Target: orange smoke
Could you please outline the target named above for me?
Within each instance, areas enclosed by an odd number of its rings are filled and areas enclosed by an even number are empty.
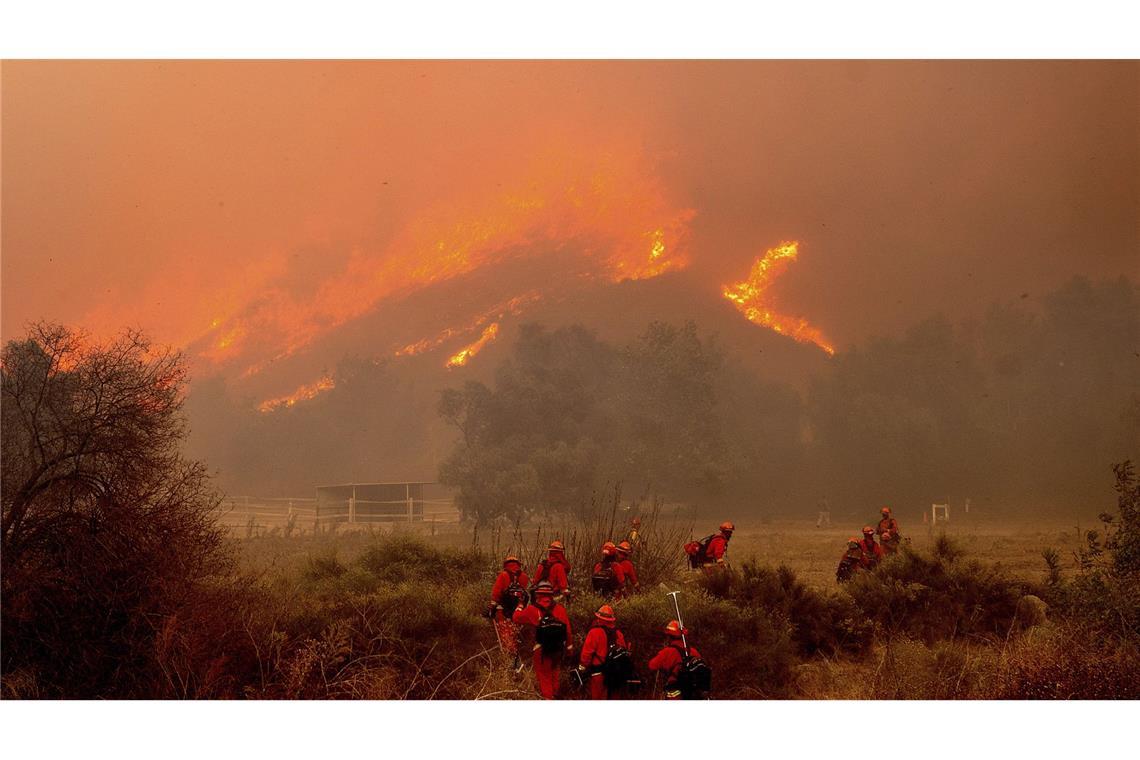
[[[806,319],[784,315],[774,310],[768,291],[772,284],[792,261],[798,257],[798,241],[786,241],[773,248],[768,249],[762,257],[757,258],[752,267],[747,280],[724,286],[723,295],[729,300],[752,322],[769,328],[798,342],[814,344],[830,355],[835,354],[835,349],[823,336],[820,330],[809,324]]]
[[[374,310],[384,299],[404,297],[428,287],[509,261],[531,259],[557,259],[556,270],[584,278],[614,281],[650,278],[688,265],[685,241],[694,211],[675,204],[637,150],[595,151],[593,160],[583,150],[570,150],[564,155],[545,157],[507,181],[486,185],[440,206],[425,210],[380,250],[354,250],[341,269],[302,297],[274,284],[271,264],[258,269],[269,276],[243,294],[244,304],[218,312],[229,315],[211,321],[196,346],[198,356],[218,366],[241,360],[248,376],[272,360],[289,356],[326,332]],[[401,355],[425,351],[462,332],[454,330],[404,346]]]
[[[292,393],[288,395],[264,401],[258,406],[258,410],[263,413],[271,412],[278,409],[292,407],[298,402],[311,399],[322,393],[335,387],[335,381],[327,375],[312,383],[301,386]]]
[[[445,366],[450,368],[465,366],[469,359],[474,356],[488,343],[496,339],[499,329],[499,322],[494,322],[489,325],[484,330],[478,339],[450,357]]]

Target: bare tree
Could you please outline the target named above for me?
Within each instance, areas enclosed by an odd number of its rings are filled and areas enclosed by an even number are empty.
[[[77,696],[143,695],[152,691],[140,686],[162,669],[154,661],[155,635],[188,604],[204,580],[228,567],[223,539],[211,514],[219,502],[203,464],[184,460],[179,449],[187,425],[181,414],[186,366],[179,353],[153,347],[139,332],[128,332],[107,345],[93,344],[85,335],[57,325],[36,324],[24,340],[10,342],[2,352],[2,542],[0,546],[3,622],[3,674],[35,678],[37,692]]]

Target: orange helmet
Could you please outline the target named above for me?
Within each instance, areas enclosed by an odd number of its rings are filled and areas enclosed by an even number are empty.
[[[885,506],[881,508],[881,513],[884,515],[889,515],[891,514],[891,510],[889,506]]]
[[[608,541],[603,544],[602,548],[602,552],[603,556],[611,556],[616,553],[616,547],[612,541]]]
[[[631,544],[627,541],[622,541],[615,547],[619,553],[627,554],[631,553],[632,549]]]
[[[550,543],[549,548],[549,552],[564,552],[565,547],[562,541],[558,540],[555,540]]]
[[[734,524],[730,521],[725,521],[719,526],[719,530],[731,532],[734,531]]]
[[[595,612],[595,617],[600,620],[608,622],[612,622],[616,621],[616,617],[613,608],[607,604],[602,606]]]
[[[865,526],[862,531],[865,536],[869,536],[874,534],[874,529],[869,526]]]
[[[677,620],[672,620],[665,626],[664,631],[668,636],[677,638],[688,634],[688,629],[684,628]]]
[[[535,586],[534,593],[536,595],[544,595],[553,596],[554,592],[553,587],[549,582],[543,581]]]
[[[511,563],[522,564],[516,555],[511,554],[506,557],[503,562],[504,569],[507,564]]]
[[[859,539],[855,537],[848,538],[848,548],[855,549],[853,548],[858,548],[859,544]]]

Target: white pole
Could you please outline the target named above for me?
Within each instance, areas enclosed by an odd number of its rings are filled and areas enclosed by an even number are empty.
[[[681,635],[683,646],[687,652],[688,648],[686,638],[684,634],[684,626],[677,598],[679,591],[674,591],[669,594],[673,600],[677,617],[678,624],[681,630]]]

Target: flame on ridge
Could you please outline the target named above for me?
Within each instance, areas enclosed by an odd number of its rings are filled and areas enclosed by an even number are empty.
[[[279,409],[292,407],[299,402],[311,399],[322,393],[335,387],[335,382],[330,376],[326,375],[312,383],[300,386],[293,393],[276,398],[267,400],[258,405],[258,410],[263,413],[271,412]]]
[[[775,311],[767,291],[788,265],[798,257],[798,241],[785,241],[767,251],[753,263],[747,280],[724,286],[723,296],[734,303],[737,309],[749,320],[802,343],[812,343],[830,355],[835,354],[835,349],[824,337],[821,331],[803,318],[784,315]]]
[[[499,331],[499,322],[493,322],[485,328],[479,338],[449,358],[445,366],[449,369],[466,365],[470,358],[474,356],[488,343],[496,339]]]

